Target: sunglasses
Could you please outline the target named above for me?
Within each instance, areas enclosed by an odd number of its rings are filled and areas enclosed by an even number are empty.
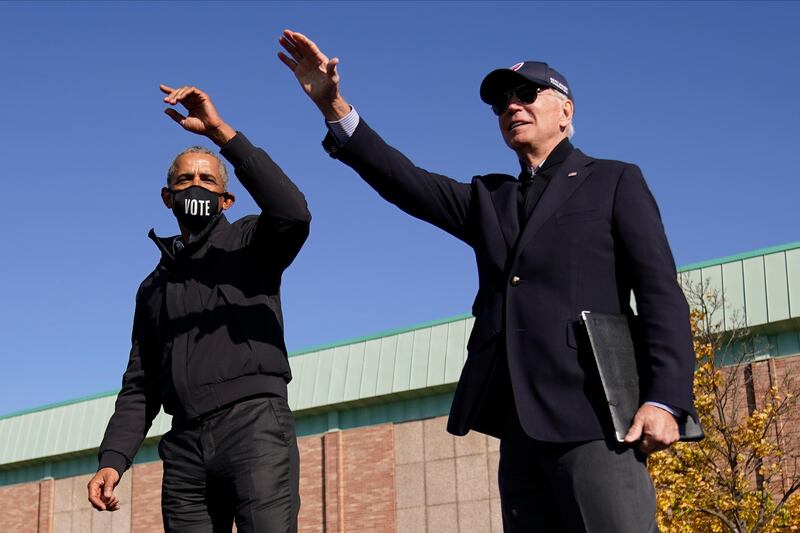
[[[550,87],[539,86],[531,84],[524,84],[513,89],[503,92],[491,106],[493,113],[498,116],[502,115],[506,110],[510,102],[512,97],[516,97],[522,104],[532,104],[536,99],[540,92]]]

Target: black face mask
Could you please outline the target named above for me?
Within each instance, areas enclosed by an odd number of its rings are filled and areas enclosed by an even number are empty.
[[[224,193],[215,193],[201,186],[195,185],[178,191],[169,190],[172,196],[172,210],[181,225],[196,234],[203,230],[208,224],[220,211],[218,198]]]

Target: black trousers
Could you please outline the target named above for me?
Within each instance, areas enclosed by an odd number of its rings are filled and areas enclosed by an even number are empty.
[[[523,432],[515,412],[506,423],[500,445],[500,462],[498,475],[504,533],[657,533],[655,491],[646,467],[646,457],[635,448],[624,444],[602,440],[573,443],[552,443],[533,440]]]
[[[172,429],[163,436],[159,446],[159,454],[164,464],[162,491],[162,510],[165,532],[170,533],[230,533],[234,520],[240,533],[293,533],[297,531],[297,517],[299,510],[299,459],[293,416],[285,399],[278,397],[259,397],[241,401],[195,421],[173,420]]]

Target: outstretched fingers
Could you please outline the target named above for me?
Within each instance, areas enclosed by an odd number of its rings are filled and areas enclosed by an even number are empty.
[[[285,54],[279,50],[278,55],[279,59],[291,70],[294,71],[298,65],[296,61]]]
[[[165,108],[164,112],[177,123],[183,125],[182,124],[186,117],[173,108]]]
[[[175,89],[162,84],[160,87],[161,91],[168,94],[162,99],[167,103],[174,105],[178,102],[178,96],[186,87],[182,87]]]
[[[302,56],[291,40],[284,35],[279,38],[279,43],[287,53],[279,50],[278,55],[282,62],[293,71],[297,68],[298,64],[302,61]]]
[[[184,86],[177,90],[171,97],[173,103],[181,102],[188,96],[195,93],[197,90],[193,87]]]
[[[161,91],[167,94],[163,100],[170,105],[175,105],[178,103],[183,103],[187,98],[196,97],[202,100],[206,95],[202,91],[195,87],[191,86],[185,86],[175,89],[162,84],[159,87]]]
[[[303,34],[296,32],[292,32],[289,30],[285,30],[290,33],[290,37],[296,49],[304,56],[324,56],[315,43]]]
[[[284,32],[280,42],[291,55],[293,59],[299,63],[303,61],[311,62],[317,64],[323,64],[327,63],[328,59],[320,50],[315,43],[304,35],[287,29]]]
[[[299,58],[301,55],[297,48],[295,41],[291,37],[287,32],[289,31],[284,29],[284,32],[279,39],[281,46],[294,57]]]
[[[159,87],[161,91],[168,94],[164,98],[164,102],[165,102],[171,105],[175,105],[185,97],[188,89],[195,89],[186,86],[176,89],[163,84],[162,83]],[[164,112],[178,124],[182,125],[186,118],[185,116],[172,107],[164,108]]]

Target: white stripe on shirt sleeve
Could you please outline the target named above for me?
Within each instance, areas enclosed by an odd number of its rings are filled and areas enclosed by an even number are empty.
[[[351,106],[351,111],[343,118],[337,121],[326,121],[326,125],[337,143],[340,146],[344,145],[352,136],[356,129],[360,121],[360,118],[354,107]]]

